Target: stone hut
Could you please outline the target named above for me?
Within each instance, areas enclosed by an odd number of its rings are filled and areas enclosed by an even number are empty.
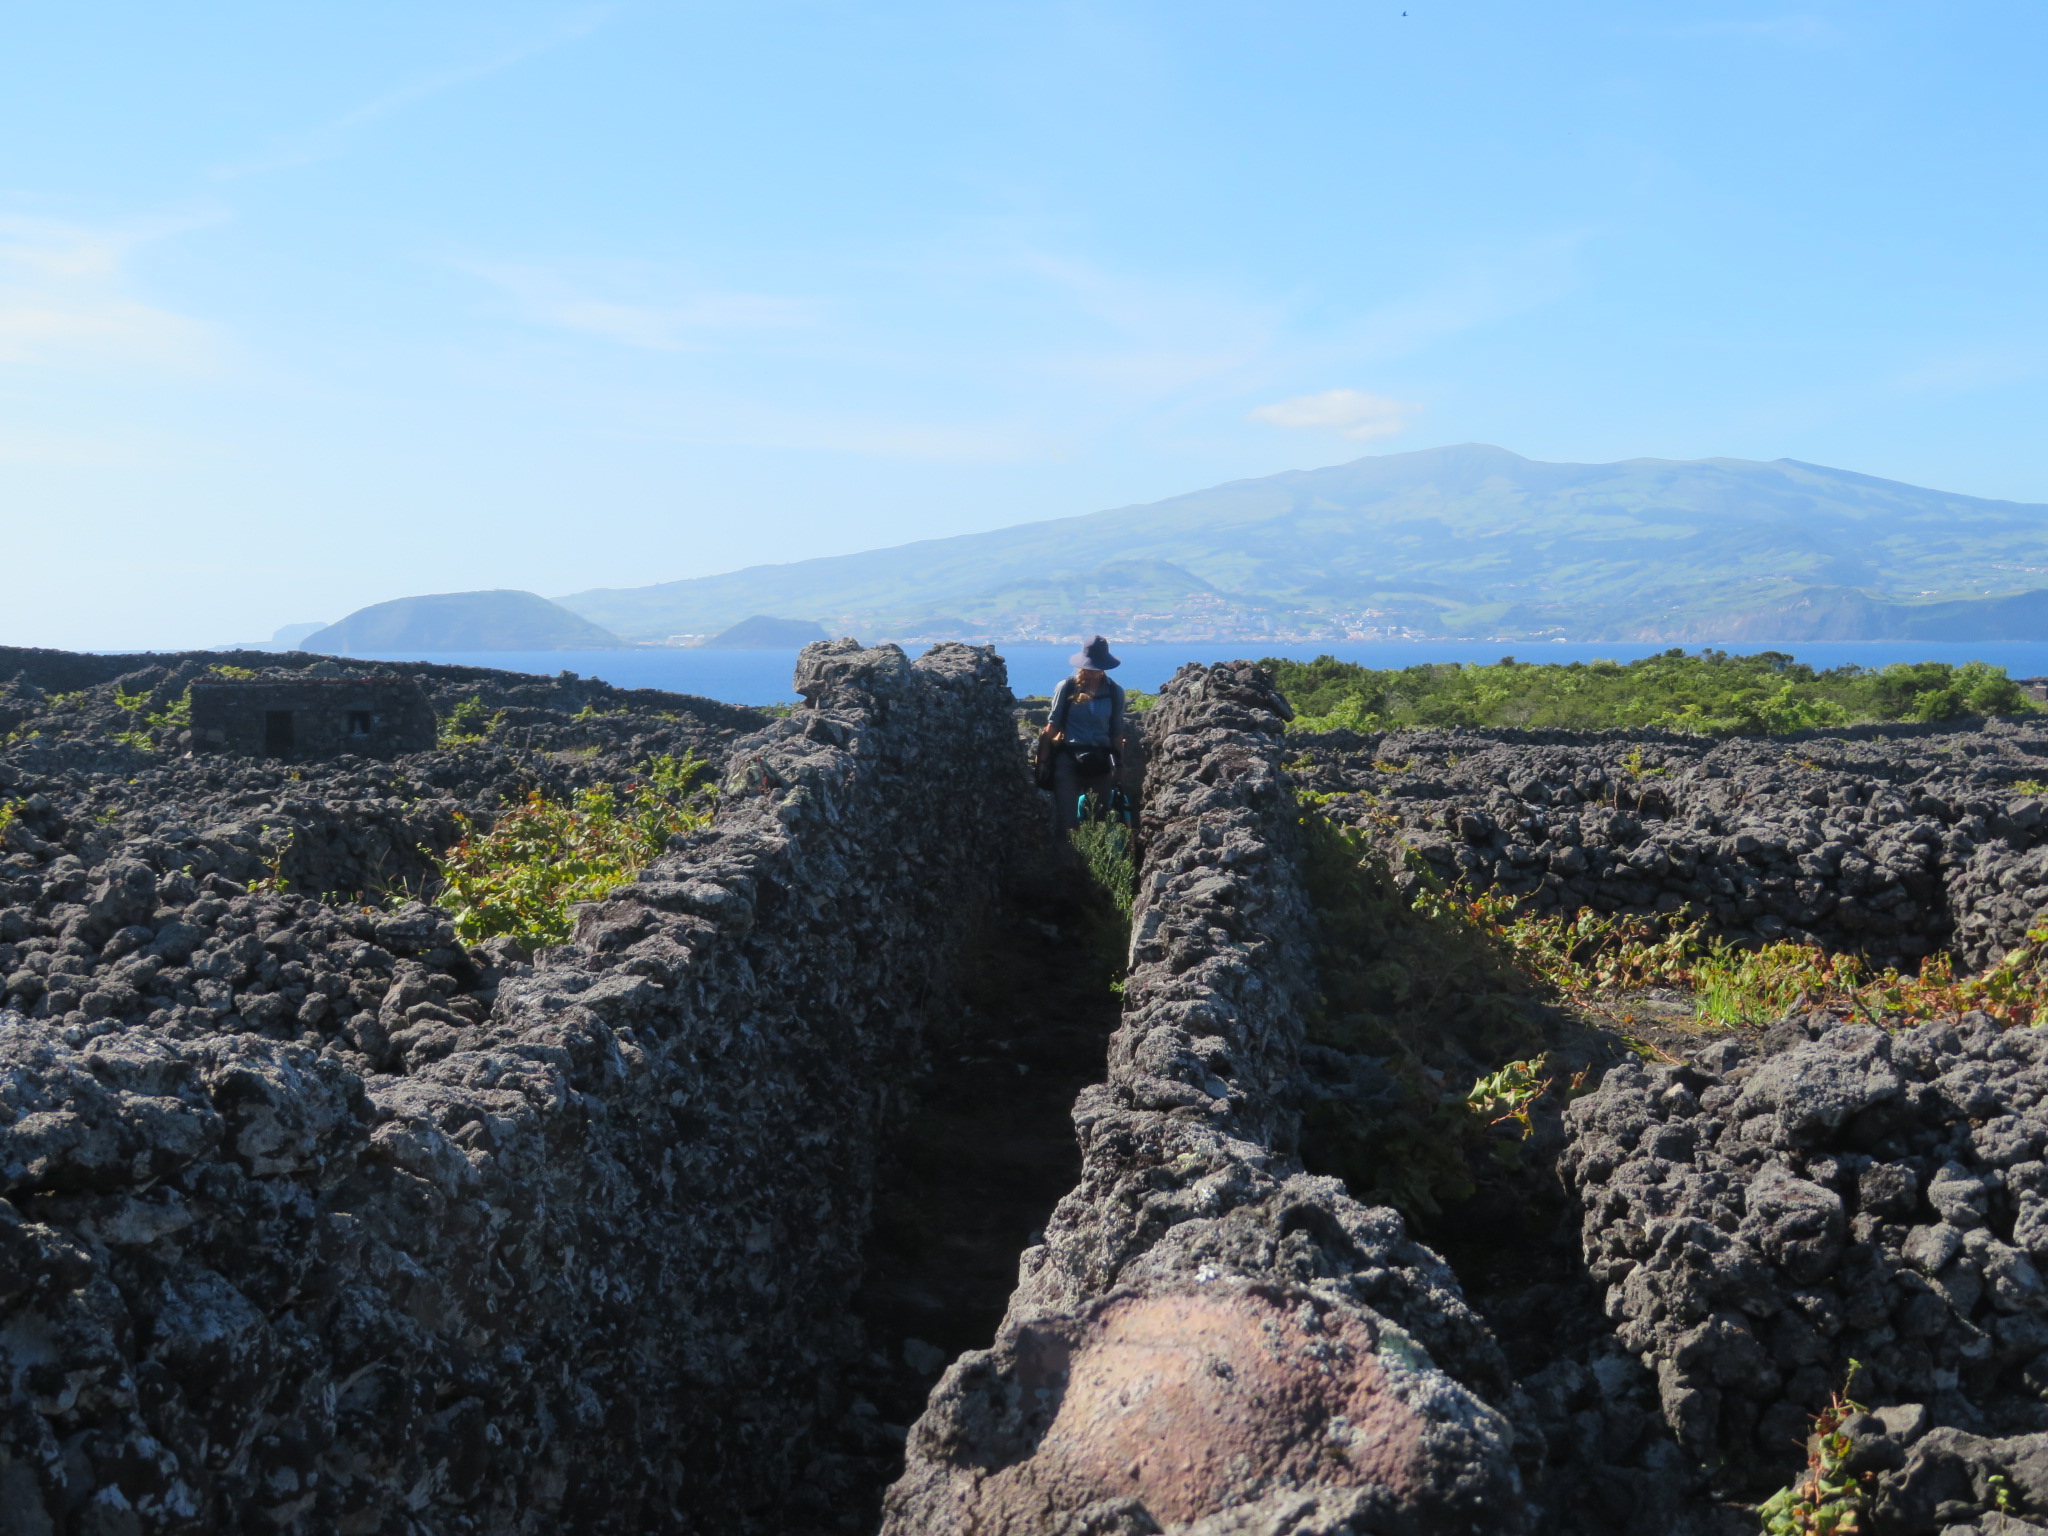
[[[416,681],[399,677],[197,680],[190,689],[193,748],[201,752],[219,751],[289,760],[323,758],[346,753],[379,758],[432,748],[437,738],[437,720],[428,696]]]

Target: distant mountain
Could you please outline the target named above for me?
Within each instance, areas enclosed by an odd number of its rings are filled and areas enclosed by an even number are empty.
[[[754,613],[804,614],[835,633],[914,638],[1064,639],[1098,630],[1124,639],[1339,639],[1408,635],[1706,642],[1755,640],[2048,638],[2048,580],[2048,506],[1976,499],[1789,460],[1632,460],[1609,465],[1543,464],[1495,447],[1465,444],[1241,481],[1155,503],[885,549],[634,588],[586,591],[559,599],[563,606],[631,638],[714,632]]]
[[[363,608],[299,641],[299,650],[344,655],[381,652],[587,649],[619,646],[618,636],[529,591],[499,590],[418,596],[384,602]]]
[[[789,620],[756,614],[702,642],[703,648],[735,648],[778,649],[795,648],[830,637],[820,625],[806,620]]]

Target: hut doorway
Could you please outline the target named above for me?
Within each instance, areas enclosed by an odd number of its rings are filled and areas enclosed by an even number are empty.
[[[289,757],[294,749],[294,731],[293,710],[268,710],[264,716],[264,750],[267,757]]]

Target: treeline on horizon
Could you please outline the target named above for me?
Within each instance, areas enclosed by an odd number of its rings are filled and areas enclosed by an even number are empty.
[[[1505,656],[1497,664],[1435,663],[1380,671],[1323,655],[1310,662],[1265,658],[1297,714],[1296,730],[1349,729],[1364,732],[1452,726],[1542,729],[1658,728],[1717,735],[1764,735],[1873,722],[1956,720],[1970,716],[2031,714],[2037,708],[2000,667],[1984,663],[1902,663],[1876,668],[1848,665],[1820,671],[1776,650],[1740,656],[1709,648],[1692,654],[1676,648],[1631,662],[1526,663]]]

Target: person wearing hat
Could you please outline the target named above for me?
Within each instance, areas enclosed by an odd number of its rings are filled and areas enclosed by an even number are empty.
[[[1125,737],[1125,691],[1106,674],[1120,665],[1103,636],[1097,634],[1069,661],[1078,671],[1057,686],[1043,736],[1054,744],[1053,825],[1056,837],[1077,826],[1077,805],[1081,795],[1092,792],[1107,795],[1120,773]]]

